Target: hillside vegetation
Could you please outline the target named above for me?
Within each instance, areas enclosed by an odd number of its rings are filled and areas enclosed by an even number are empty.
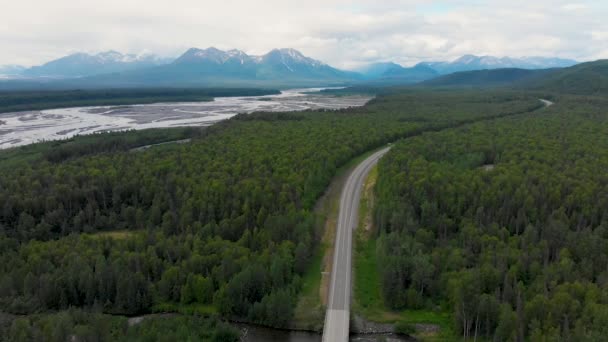
[[[420,83],[421,87],[493,87],[504,86],[531,79],[542,77],[550,72],[546,70],[532,70],[508,68],[506,69],[482,70],[458,72],[436,78]]]
[[[541,78],[530,81],[523,85],[529,88],[534,89],[563,93],[585,95],[604,96],[608,95],[608,60],[601,60],[595,62],[583,63],[569,68],[557,70],[548,74]]]
[[[418,87],[427,88],[467,88],[500,87],[521,90],[581,95],[604,96],[608,94],[608,60],[600,60],[598,61],[579,64],[571,67],[560,69],[529,70],[519,69],[502,69],[459,72],[440,77],[420,83]]]
[[[535,341],[601,341],[608,333],[608,248],[608,176],[605,171],[608,167],[608,100],[595,98],[561,96],[556,105],[533,114],[473,124],[465,127],[415,137],[396,144],[380,163],[377,189],[376,223],[380,231],[376,245],[381,287],[386,305],[393,310],[443,308],[450,311],[457,331],[465,337],[502,341],[526,340]]]

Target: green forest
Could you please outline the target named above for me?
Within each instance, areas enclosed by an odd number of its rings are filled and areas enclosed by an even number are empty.
[[[122,317],[84,311],[77,309],[71,309],[57,313],[32,315],[25,317],[4,317],[0,314],[0,330],[3,340],[14,342],[43,341],[55,341],[60,342],[74,340],[89,342],[102,341],[138,342],[151,341],[199,341],[222,342],[235,342],[239,341],[240,332],[229,325],[216,319],[210,319],[195,315],[185,316],[170,314],[145,316],[129,319]]]
[[[375,223],[379,229],[376,244],[381,290],[387,306],[393,310],[442,308],[452,313],[455,328],[464,338],[500,341],[603,341],[608,335],[608,174],[608,99],[598,97],[564,96],[556,97],[555,105],[532,114],[481,122],[457,128],[425,134],[398,142],[379,164],[376,191]]]
[[[333,111],[312,111],[286,114],[266,113],[239,116],[201,131],[187,133],[192,139],[190,144],[160,146],[136,153],[123,149],[108,149],[106,145],[91,143],[80,149],[77,142],[92,138],[76,137],[74,141],[0,152],[5,167],[0,175],[0,305],[7,314],[27,315],[78,308],[100,314],[131,315],[170,311],[198,313],[277,327],[289,326],[300,287],[300,279],[321,236],[312,209],[338,168],[360,154],[398,139],[482,120],[521,115],[536,111],[542,107],[535,96],[513,92],[430,92],[404,91],[397,95],[381,96],[364,108]],[[37,147],[41,150],[24,159],[20,151],[36,151]],[[10,331],[16,325],[39,324],[20,320],[12,323]],[[138,133],[127,132],[132,138],[137,141]]]
[[[143,88],[141,89],[112,89],[90,90],[23,91],[0,91],[0,113],[60,108],[65,107],[90,106],[115,105],[143,104],[147,103],[168,102],[211,101],[215,97],[248,96],[254,96],[278,94],[278,90],[270,90],[247,88],[205,88],[199,89]]]

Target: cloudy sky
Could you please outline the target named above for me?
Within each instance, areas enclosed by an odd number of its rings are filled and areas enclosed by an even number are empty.
[[[111,49],[131,53],[151,52],[166,56],[176,56],[190,47],[238,48],[252,54],[262,54],[275,47],[293,47],[312,57],[342,68],[351,68],[370,62],[391,60],[408,66],[422,60],[451,60],[465,54],[505,56],[551,56],[576,59],[581,61],[608,58],[608,1],[512,0],[483,1],[479,0],[440,1],[388,0],[351,1],[343,0],[219,0],[145,0],[0,0],[0,47],[0,64],[34,65],[78,51],[97,52]]]

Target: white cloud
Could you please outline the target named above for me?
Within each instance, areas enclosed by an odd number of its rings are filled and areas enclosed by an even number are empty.
[[[591,31],[590,33],[592,40],[597,41],[608,41],[608,31]]]
[[[440,60],[453,59],[467,53],[503,56],[545,55],[586,60],[608,56],[599,41],[605,42],[608,29],[608,6],[596,1],[519,0],[469,1],[388,0],[384,1],[310,0],[305,1],[283,0],[246,1],[176,0],[171,1],[117,0],[94,1],[90,0],[22,0],[18,1],[0,0],[0,42],[2,49],[0,64],[36,64],[77,51],[95,52],[110,49],[136,53],[146,50],[165,55],[177,55],[190,47],[240,48],[250,53],[260,54],[276,47],[294,47],[311,56],[339,67],[352,67],[372,61],[394,61],[411,65],[421,60]]]
[[[585,10],[589,8],[586,4],[580,3],[569,3],[571,4],[566,4],[561,7],[564,11],[578,11]]]

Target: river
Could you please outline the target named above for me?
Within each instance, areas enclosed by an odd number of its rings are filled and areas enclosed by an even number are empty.
[[[308,332],[281,330],[274,329],[248,324],[235,324],[233,325],[242,331],[241,342],[266,342],[270,341],[299,342],[321,342],[323,337],[319,334]],[[404,336],[398,336],[394,334],[371,334],[367,335],[351,335],[349,338],[349,342],[410,342],[415,340]]]
[[[277,95],[238,97],[219,97],[207,102],[162,103],[138,105],[81,107],[7,113],[0,113],[0,149],[24,145],[41,141],[65,139],[74,136],[101,132],[153,128],[187,126],[208,126],[241,113],[250,113],[258,111],[268,111],[279,112],[312,109],[336,109],[361,106],[370,100],[370,96],[337,96],[325,95],[319,92],[325,88],[300,89],[286,90]]]

